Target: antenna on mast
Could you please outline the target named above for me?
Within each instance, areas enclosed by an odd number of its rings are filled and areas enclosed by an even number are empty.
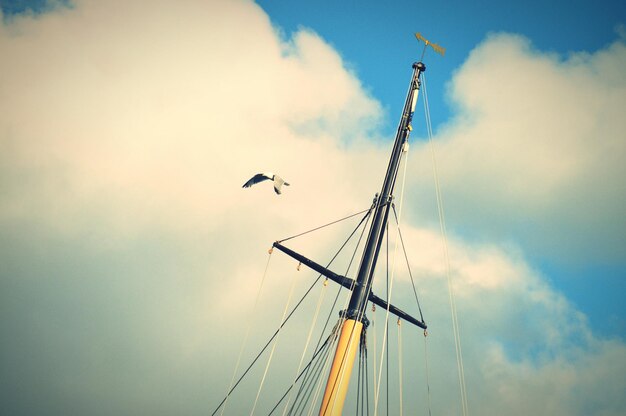
[[[422,61],[425,53],[428,46],[431,46],[435,52],[440,53],[443,57],[445,54],[445,48],[441,47],[441,46],[431,42],[423,37],[420,32],[416,33],[415,34],[415,38],[416,37],[418,41],[422,41],[425,43],[424,47],[420,61]]]

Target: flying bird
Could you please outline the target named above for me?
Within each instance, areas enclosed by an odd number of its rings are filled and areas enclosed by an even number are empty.
[[[272,180],[276,194],[281,194],[281,187],[284,185],[289,187],[289,183],[285,182],[281,177],[272,173],[259,173],[255,175],[244,184],[242,188],[248,188],[257,183],[267,180]]]

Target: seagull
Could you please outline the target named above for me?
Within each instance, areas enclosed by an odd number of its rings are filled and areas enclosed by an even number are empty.
[[[289,183],[285,182],[281,177],[272,173],[258,173],[246,182],[242,187],[244,188],[248,188],[257,183],[267,180],[272,180],[274,185],[274,190],[277,194],[281,194],[281,189],[282,185],[289,186]]]

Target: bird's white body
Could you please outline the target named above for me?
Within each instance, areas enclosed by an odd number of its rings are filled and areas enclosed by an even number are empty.
[[[288,186],[290,185],[286,182],[279,176],[269,172],[265,173],[259,173],[255,175],[246,182],[242,187],[247,188],[257,183],[267,180],[272,180],[276,194],[281,194],[281,189],[283,185]]]

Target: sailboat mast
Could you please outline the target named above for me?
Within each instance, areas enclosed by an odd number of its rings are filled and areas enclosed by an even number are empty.
[[[356,280],[356,286],[351,297],[348,309],[348,318],[353,316],[358,320],[364,316],[364,312],[367,302],[368,295],[371,290],[371,286],[378,256],[391,207],[392,197],[400,161],[402,150],[412,129],[411,122],[418,96],[421,73],[425,71],[424,63],[419,62],[413,64],[413,72],[402,115],[398,128],[390,160],[381,191],[378,197],[374,214]]]
[[[402,152],[412,129],[411,123],[417,100],[420,86],[420,75],[426,68],[422,62],[417,62],[412,65],[413,71],[402,115],[395,138],[394,145],[387,170],[381,190],[377,197],[373,218],[360,264],[356,280],[345,317],[319,414],[325,416],[341,415],[355,358],[363,328],[368,322],[365,316],[365,311],[370,294],[375,269],[389,215],[396,180]]]

